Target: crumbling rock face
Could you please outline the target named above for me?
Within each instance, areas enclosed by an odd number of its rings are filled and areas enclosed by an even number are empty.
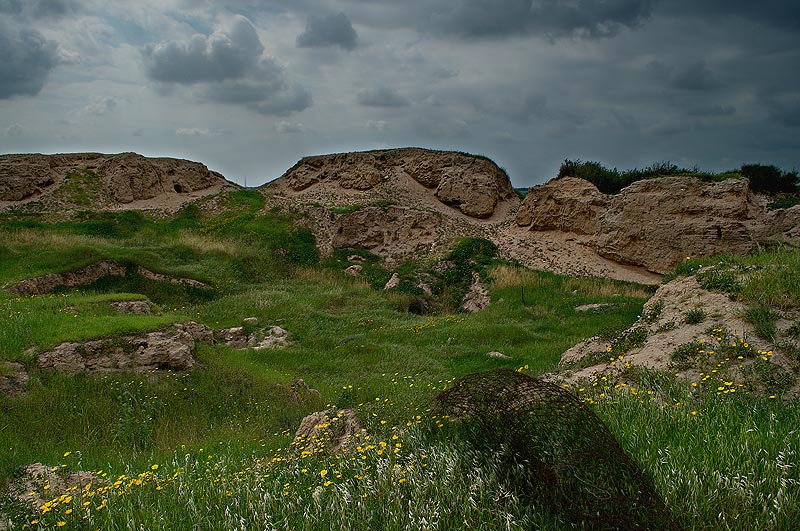
[[[18,201],[34,195],[55,183],[55,173],[50,166],[50,162],[47,156],[38,155],[10,155],[0,156],[0,201]]]
[[[356,248],[365,249],[388,258],[410,256],[420,248],[426,249],[435,241],[437,224],[440,219],[436,214],[402,207],[393,206],[385,209],[377,207],[369,207],[341,215],[336,221],[333,242],[333,246],[339,248]]]
[[[174,328],[168,330],[81,342],[65,342],[39,355],[36,360],[40,368],[53,369],[69,374],[85,373],[90,374],[98,374],[121,371],[144,372],[161,369],[183,371],[191,369],[195,364],[194,356],[195,345],[193,336],[185,331]]]
[[[472,272],[473,281],[469,289],[462,299],[461,307],[464,311],[471,312],[479,311],[490,304],[490,298],[488,290],[481,281],[478,273]]]
[[[92,208],[101,208],[159,197],[186,198],[172,201],[172,208],[178,208],[182,202],[190,200],[188,194],[199,191],[235,186],[218,173],[211,171],[203,164],[179,159],[167,158],[149,158],[133,153],[111,154],[85,153],[49,155],[34,154],[14,155],[0,155],[0,202],[9,202],[50,199],[49,207],[70,208],[69,192],[54,200],[54,195],[66,181],[68,173],[91,171],[91,176],[99,185],[94,189],[85,188],[82,192],[91,196]],[[85,208],[85,203],[80,203],[80,207]]]
[[[520,226],[529,226],[532,231],[556,230],[581,234],[596,234],[598,229],[598,220],[606,203],[606,196],[591,183],[580,178],[564,177],[530,189],[517,212],[516,223]]]
[[[53,273],[25,280],[13,286],[11,290],[22,295],[40,295],[48,293],[58,286],[76,287],[90,284],[103,277],[110,276],[126,276],[126,266],[109,260],[103,260],[69,272],[57,274]]]
[[[316,412],[304,417],[295,435],[293,446],[301,452],[335,454],[347,450],[354,436],[363,432],[362,426],[354,411],[349,409],[329,410]]]
[[[0,395],[15,395],[17,396],[26,394],[26,387],[29,378],[27,372],[22,364],[14,362],[0,362]]]
[[[133,153],[124,153],[111,156],[101,164],[98,171],[104,190],[116,200],[123,203],[129,203],[136,200],[149,199],[167,193],[187,193],[197,190],[207,188],[219,182],[221,175],[212,172],[204,165],[194,162],[168,158],[149,158]]]
[[[102,260],[75,270],[63,273],[53,273],[24,280],[11,287],[11,291],[23,295],[41,295],[49,293],[59,286],[74,287],[85,286],[107,276],[117,276],[122,277],[128,275],[128,268],[123,264],[108,260]],[[136,266],[136,273],[147,279],[188,285],[199,288],[211,288],[208,285],[194,279],[175,277],[153,272],[140,266]]]
[[[214,332],[214,336],[218,341],[223,343],[232,348],[240,349],[251,348],[255,350],[270,350],[281,349],[289,346],[289,335],[288,331],[278,326],[274,326],[267,328],[263,328],[255,332],[249,333],[242,326],[222,329]]]
[[[433,197],[444,204],[458,209],[466,215],[478,218],[487,218],[493,215],[498,202],[507,200],[517,201],[516,195],[506,174],[491,161],[484,158],[460,153],[435,151],[418,148],[399,149],[337,154],[304,158],[284,174],[279,181],[295,192],[304,191],[321,183],[336,183],[342,191],[372,191],[384,187],[386,193],[384,199],[395,198],[389,189],[399,183],[408,188],[407,180],[413,184],[408,191],[417,187],[416,193],[432,193]],[[334,193],[335,188],[326,188],[329,192]]]

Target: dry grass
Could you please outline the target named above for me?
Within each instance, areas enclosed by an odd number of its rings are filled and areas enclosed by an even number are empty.
[[[215,252],[232,256],[238,256],[240,246],[229,239],[224,239],[219,237],[200,234],[186,231],[183,231],[178,234],[177,243],[197,250],[204,253],[209,252]]]

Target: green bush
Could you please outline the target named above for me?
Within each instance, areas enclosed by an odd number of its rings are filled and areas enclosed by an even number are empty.
[[[685,323],[692,325],[701,323],[705,320],[706,316],[705,310],[699,309],[693,309],[686,312],[685,319]]]
[[[740,171],[743,176],[748,178],[750,182],[750,188],[754,191],[758,192],[773,193],[784,192],[789,193],[798,192],[798,187],[800,184],[797,171],[784,171],[773,165],[749,164],[742,166]]]

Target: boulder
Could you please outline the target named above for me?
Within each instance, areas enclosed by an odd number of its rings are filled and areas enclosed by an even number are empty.
[[[251,335],[248,341],[249,345],[255,350],[263,350],[267,349],[272,350],[286,348],[289,344],[288,335],[288,331],[278,326],[273,326],[268,329],[264,329],[258,333]]]
[[[209,327],[193,321],[188,321],[184,323],[177,323],[173,325],[176,329],[181,330],[191,335],[194,341],[212,345],[216,343],[212,329]]]
[[[246,325],[250,326],[254,326],[258,324],[258,318],[256,317],[246,317],[248,318],[244,318],[242,322]]]
[[[175,327],[161,331],[81,342],[65,342],[37,356],[37,363],[40,368],[57,370],[69,374],[99,374],[122,371],[141,372],[163,369],[181,371],[190,370],[195,364],[194,355],[195,345],[192,335]]]
[[[146,300],[133,300],[129,301],[113,301],[109,304],[121,314],[127,314],[148,315],[152,313],[152,304]]]
[[[391,277],[386,283],[383,289],[385,290],[389,290],[397,287],[400,283],[400,279],[397,273],[395,273],[397,272],[393,273]]]
[[[453,169],[444,175],[434,195],[444,204],[457,208],[466,215],[477,218],[489,218],[494,214],[495,208],[499,200],[509,197],[509,189],[511,194],[515,194],[507,177],[499,170],[490,172],[467,173]]]
[[[564,177],[530,189],[517,212],[516,223],[520,226],[526,226],[535,231],[556,230],[581,234],[597,234],[599,217],[602,213],[607,199],[593,184],[583,179],[568,177]]]
[[[214,338],[232,348],[246,348],[250,346],[250,336],[245,332],[244,327],[239,326],[237,327],[224,328],[214,332]]]
[[[90,284],[103,277],[110,276],[126,276],[126,269],[124,265],[108,260],[102,260],[69,272],[54,274],[49,274],[24,280],[11,287],[11,291],[24,295],[40,295],[48,293],[58,286],[75,287]]]
[[[331,455],[345,451],[351,446],[352,438],[357,434],[363,433],[362,425],[356,416],[354,411],[347,409],[337,410],[331,409],[325,411],[315,412],[303,418],[294,438],[293,446],[301,452],[308,453],[322,453]]]
[[[356,264],[346,267],[344,271],[348,274],[352,276],[360,276],[363,272],[363,266]]]

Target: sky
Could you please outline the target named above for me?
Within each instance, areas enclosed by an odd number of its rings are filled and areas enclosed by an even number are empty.
[[[532,186],[554,178],[563,159],[596,160],[610,167],[631,168],[662,161],[709,170],[733,169],[744,163],[775,164],[787,170],[800,167],[800,2],[793,0],[505,0],[138,0],[134,2],[87,0],[0,0],[0,153],[132,152],[200,161],[236,182],[253,186],[275,179],[305,155],[412,146],[485,154],[507,170],[515,187]]]

